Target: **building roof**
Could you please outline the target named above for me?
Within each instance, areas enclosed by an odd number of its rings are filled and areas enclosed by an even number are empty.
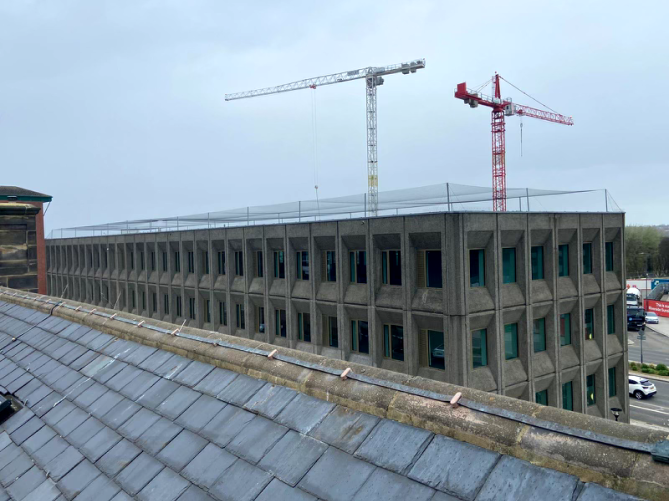
[[[52,200],[52,196],[14,186],[0,186],[0,200],[29,201],[34,201],[49,202]]]
[[[286,387],[181,356],[170,351],[124,339],[54,315],[55,304],[38,310],[0,300],[0,385],[24,405],[1,426],[0,443],[0,495],[28,501],[78,500],[115,501],[134,499],[146,501],[323,499],[328,500],[538,500],[584,501],[638,499],[567,474],[416,427],[349,408]],[[255,353],[243,354],[247,367],[273,362]],[[299,369],[305,384],[310,375],[308,369]],[[112,331],[113,318],[103,329]]]

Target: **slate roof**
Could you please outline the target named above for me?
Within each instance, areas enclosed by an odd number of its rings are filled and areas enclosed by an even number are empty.
[[[24,200],[30,200],[51,201],[52,197],[48,195],[19,187],[13,186],[0,186],[0,199],[5,199],[8,197],[12,197],[13,199]]]
[[[0,301],[0,385],[26,404],[0,427],[0,501],[11,499],[27,501],[123,501],[300,500],[466,500],[620,501],[637,499],[593,484],[583,484],[578,478],[407,425],[355,411],[285,388],[100,332],[47,314]]]

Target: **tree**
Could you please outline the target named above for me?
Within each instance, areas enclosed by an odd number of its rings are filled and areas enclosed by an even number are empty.
[[[658,270],[659,274],[664,275],[669,274],[669,237],[665,237],[661,239],[659,246],[658,259]]]
[[[662,267],[659,249],[662,236],[657,228],[650,226],[628,226],[625,230],[625,243],[627,272],[628,278],[642,277],[647,273],[658,271]]]

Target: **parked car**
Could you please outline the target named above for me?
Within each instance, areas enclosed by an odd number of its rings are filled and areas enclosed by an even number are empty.
[[[655,385],[645,378],[637,376],[628,376],[629,388],[629,394],[634,396],[638,401],[645,397],[649,397],[655,395],[657,391]]]
[[[646,312],[646,314],[645,319],[647,324],[659,324],[659,318],[657,314],[653,312]]]

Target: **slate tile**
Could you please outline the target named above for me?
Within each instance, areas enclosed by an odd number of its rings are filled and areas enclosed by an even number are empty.
[[[33,416],[24,424],[15,431],[11,433],[11,440],[18,445],[22,445],[25,441],[31,437],[36,433],[44,426],[44,422],[36,416]]]
[[[297,488],[291,487],[275,478],[270,483],[255,500],[258,501],[316,501],[316,498],[305,492]]]
[[[302,393],[298,393],[296,397],[288,404],[274,420],[277,423],[282,424],[299,432],[304,434],[308,433],[328,415],[336,406],[335,404],[318,399]]]
[[[238,408],[232,405],[228,405],[223,409],[201,430],[200,434],[211,441],[223,447],[227,446],[230,441],[252,420],[257,416],[247,411]]]
[[[141,369],[147,370],[155,373],[155,370],[175,355],[167,351],[161,350],[157,350],[137,366]]]
[[[92,404],[91,404],[87,410],[94,416],[99,419],[112,409],[115,406],[121,403],[124,399],[121,395],[111,390],[110,390],[104,394]]]
[[[29,408],[23,407],[17,412],[10,416],[2,425],[2,426],[7,433],[11,435],[15,431],[21,427],[31,419],[35,415]]]
[[[56,423],[52,425],[52,428],[62,436],[66,436],[86,421],[89,417],[88,413],[76,407],[62,419]]]
[[[198,432],[222,410],[227,404],[207,395],[203,395],[197,400],[175,420],[176,423],[193,431]]]
[[[73,344],[69,351],[62,356],[59,360],[63,364],[68,366],[83,355],[90,351],[86,348],[77,344]]]
[[[0,453],[6,448],[14,444],[8,433],[4,431],[0,433]]]
[[[226,447],[226,449],[244,459],[254,464],[261,460],[266,453],[287,433],[288,429],[269,420],[261,416],[256,416],[253,420],[248,423]]]
[[[498,453],[488,451],[479,447],[439,435],[436,435],[430,444],[417,461],[407,476],[429,486],[451,494],[456,495],[463,499],[473,499],[485,481],[500,457]],[[465,477],[468,482],[462,482]]]
[[[74,430],[67,436],[67,440],[76,447],[80,448],[95,435],[105,427],[99,420],[94,417],[90,416],[87,420]]]
[[[355,456],[366,460],[372,463],[400,474],[404,474],[406,469],[411,467],[415,458],[424,451],[433,436],[432,432],[384,419],[367,438],[355,453]]]
[[[143,362],[151,355],[158,350],[155,348],[143,345],[136,345],[136,348],[125,356],[121,356],[120,358],[127,363],[138,366]]]
[[[69,364],[70,368],[78,371],[87,365],[96,358],[98,355],[95,351],[87,351],[78,358]]]
[[[73,385],[66,389],[65,395],[68,400],[73,401],[80,395],[85,391],[95,384],[97,384],[94,380],[82,377],[73,384]]]
[[[99,371],[93,378],[101,384],[106,385],[109,380],[113,378],[116,374],[120,373],[128,365],[123,362],[116,360],[115,361]]]
[[[135,441],[151,426],[161,418],[159,415],[149,410],[150,409],[141,408],[133,417],[133,418],[127,421],[117,429],[118,432],[131,441]]]
[[[27,454],[22,452],[13,459],[10,463],[0,470],[0,482],[5,488],[26,472],[33,467],[33,462]]]
[[[375,467],[334,448],[330,447],[299,483],[300,488],[320,498],[335,501],[350,501],[371,475]],[[347,479],[343,483],[342,479]]]
[[[72,341],[78,342],[82,337],[92,331],[93,330],[89,327],[84,325],[79,325],[77,329],[68,334],[67,338]]]
[[[294,487],[321,456],[327,448],[327,445],[310,437],[303,435],[291,430],[280,439],[278,443],[263,457],[258,466],[271,473],[284,482]]]
[[[134,496],[140,491],[152,480],[153,480],[164,467],[161,463],[146,453],[142,453],[117,475],[116,480],[129,495]]]
[[[247,401],[243,408],[264,416],[270,419],[274,419],[285,407],[292,400],[296,397],[297,391],[281,386],[268,384],[264,386]]]
[[[363,442],[378,423],[380,419],[374,416],[356,411],[340,406],[336,406],[334,410],[318,425],[309,432],[310,436],[334,446],[352,455]]]
[[[461,499],[444,493],[437,490],[434,496],[431,501],[461,501]]]
[[[57,482],[57,486],[69,501],[78,495],[92,482],[101,474],[97,468],[87,460],[83,460],[73,469],[59,481]]]
[[[105,385],[109,388],[114,390],[118,392],[128,384],[134,380],[141,372],[146,372],[129,365],[122,370],[109,380]]]
[[[60,360],[67,354],[72,352],[73,350],[78,348],[79,350],[86,349],[78,345],[69,341],[64,341],[62,345],[56,350],[51,353],[51,357],[66,365],[68,364]]]
[[[120,389],[120,393],[129,399],[134,401],[138,399],[150,388],[159,381],[159,377],[147,371],[139,371],[133,380],[124,387]]]
[[[58,481],[84,459],[83,455],[78,452],[74,447],[69,446],[60,454],[53,459],[45,466],[45,470],[49,472],[49,476],[55,481]]]
[[[119,338],[115,338],[100,351],[104,354],[112,358],[119,359],[125,362],[125,357],[121,356],[132,351],[135,347],[133,342]]]
[[[229,384],[239,375],[237,373],[227,370],[219,368],[216,368],[211,372],[201,381],[194,387],[194,389],[210,396],[215,397]]]
[[[56,434],[53,438],[32,454],[32,457],[38,465],[43,468],[53,459],[63,452],[69,445],[66,441],[57,435]]]
[[[70,388],[76,389],[78,385],[84,382],[87,378],[75,371],[68,368],[66,374],[62,377],[58,379],[58,381],[51,385],[53,389],[62,393],[67,396],[69,392]]]
[[[42,428],[21,444],[22,448],[30,454],[32,454],[42,447],[50,440],[56,436],[56,434],[51,428],[47,426],[43,426]]]
[[[181,475],[203,488],[209,489],[220,475],[238,459],[233,455],[213,444],[209,443],[181,472]]]
[[[88,377],[94,377],[103,370],[114,364],[115,362],[113,358],[103,355],[98,354],[93,360],[79,370],[80,373]]]
[[[14,394],[21,388],[27,384],[35,379],[33,375],[29,373],[25,373],[8,385],[6,385],[6,388],[9,393]]]
[[[116,429],[124,423],[140,410],[141,406],[130,400],[125,398],[123,398],[121,402],[112,407],[105,415],[101,417],[101,421],[103,422],[113,429]]]
[[[110,479],[103,475],[100,475],[81,491],[81,493],[77,496],[75,501],[110,501],[121,489]]]
[[[639,501],[639,498],[609,489],[593,483],[586,483],[577,500],[578,501]]]
[[[33,378],[30,382],[15,392],[16,396],[23,401],[25,401],[27,396],[39,388],[44,386],[39,379]]]
[[[22,501],[53,501],[57,500],[59,496],[62,497],[60,491],[52,480],[48,479],[44,482],[27,496]]]
[[[136,400],[137,403],[152,410],[154,410],[166,399],[179,388],[178,384],[168,380],[161,379],[148,389],[141,397]]]
[[[158,459],[177,472],[182,470],[192,459],[204,449],[208,442],[201,437],[187,430],[183,430],[165,447],[164,447],[156,457]]]
[[[240,407],[250,400],[257,391],[263,386],[269,383],[244,375],[240,374],[217,395],[218,398],[228,403],[231,403]]]
[[[101,457],[122,439],[122,437],[111,429],[107,427],[104,427],[86,442],[79,450],[92,462],[95,462]]]
[[[208,495],[203,491],[197,487],[193,485],[191,485],[178,499],[177,501],[214,501],[214,499]]]
[[[409,479],[401,475],[385,470],[381,468],[377,468],[357,493],[353,499],[355,501],[384,501],[392,499],[396,500],[427,501],[432,499],[435,491],[431,488]]]
[[[74,403],[80,407],[86,410],[90,410],[91,406],[100,398],[109,391],[106,387],[96,382],[74,399]]]
[[[155,455],[161,450],[178,434],[182,431],[182,428],[166,418],[162,418],[154,423],[137,439],[136,443],[144,450]]]
[[[113,497],[111,501],[132,501],[134,500],[123,491],[120,491],[117,495]]]
[[[168,397],[156,408],[156,412],[174,420],[199,398],[201,394],[184,386],[180,386],[177,390]]]
[[[210,373],[214,370],[214,366],[198,361],[193,361],[171,379],[178,383],[192,388],[200,382]]]
[[[20,500],[24,498],[42,484],[47,478],[37,466],[34,466],[23,474],[7,488],[7,493],[12,496],[12,499]]]
[[[210,491],[213,495],[222,500],[249,501],[253,500],[268,485],[272,478],[271,475],[248,463],[242,460],[238,460],[225,471],[211,488]]]
[[[66,400],[62,400],[62,401],[55,403],[48,412],[42,416],[42,420],[46,423],[53,427],[59,421],[66,416],[76,408],[76,406]]]
[[[490,474],[476,497],[476,501],[516,501],[540,499],[544,501],[554,501],[570,499],[578,481],[576,477],[553,470],[532,465],[527,462],[508,456],[502,456],[497,464]]]
[[[179,355],[175,355],[170,358],[159,367],[153,371],[155,374],[165,378],[165,379],[172,380],[173,377],[186,367],[191,361],[191,360],[185,357]]]
[[[31,409],[38,417],[42,417],[53,408],[54,405],[64,397],[58,393],[53,391],[50,393],[34,405],[31,405]]]
[[[164,468],[149,484],[140,491],[137,497],[141,501],[175,501],[191,484],[169,468]]]
[[[122,440],[106,453],[96,462],[96,466],[103,472],[109,476],[113,477],[135,459],[143,451],[126,439]]]
[[[12,443],[4,448],[0,457],[0,470],[6,466],[16,459],[19,455],[23,453],[21,448]]]

